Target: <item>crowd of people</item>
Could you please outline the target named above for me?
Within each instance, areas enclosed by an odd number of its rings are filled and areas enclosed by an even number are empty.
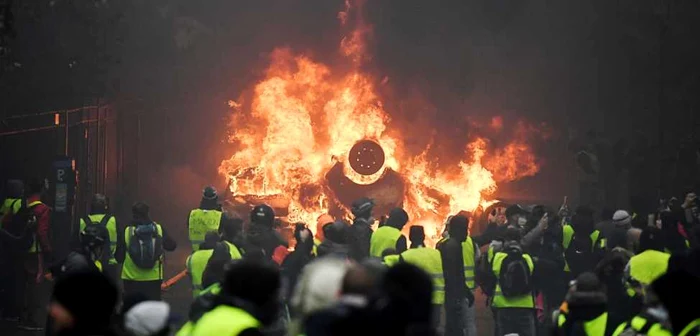
[[[603,336],[634,335],[700,335],[700,310],[695,307],[700,281],[700,205],[695,194],[690,192],[682,202],[672,198],[646,214],[621,209],[596,211],[587,207],[508,206],[502,215],[495,210],[486,228],[478,234],[472,231],[469,213],[449,216],[441,239],[432,247],[422,226],[410,225],[411,219],[404,209],[395,208],[377,222],[374,201],[365,197],[352,202],[352,224],[325,214],[318,218],[313,234],[306,223],[295,223],[291,241],[282,237],[273,207],[263,204],[253,207],[248,221],[222,212],[216,189],[205,187],[199,207],[190,212],[187,223],[191,252],[184,265],[193,292],[189,314],[178,320],[162,297],[164,255],[178,247],[164,226],[151,219],[146,203],[133,204],[131,220],[123,227],[109,211],[109,199],[103,195],[93,195],[89,213],[82,217],[72,253],[65,256],[54,256],[49,238],[51,209],[41,202],[42,183],[10,181],[1,209],[0,254],[3,269],[0,296],[2,318],[25,330],[44,331],[49,335],[131,335],[135,336],[268,335],[318,336],[367,335],[422,335],[475,336],[486,332],[477,324],[476,311],[482,308],[491,312],[495,335],[533,336],[550,334]],[[485,296],[485,306],[476,303]]]

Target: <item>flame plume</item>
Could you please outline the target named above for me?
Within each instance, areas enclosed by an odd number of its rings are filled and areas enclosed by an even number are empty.
[[[268,196],[281,195],[289,200],[287,219],[292,222],[314,223],[319,215],[328,212],[331,201],[325,179],[326,174],[335,164],[343,164],[343,174],[354,183],[364,185],[375,183],[389,170],[401,175],[405,186],[403,205],[414,223],[432,227],[425,231],[429,235],[435,235],[448,215],[478,209],[496,190],[498,182],[506,182],[537,173],[539,166],[523,134],[502,148],[489,152],[490,141],[482,136],[467,141],[463,158],[457,165],[440,169],[429,155],[429,148],[413,158],[404,152],[403,139],[387,131],[390,119],[376,93],[372,78],[360,70],[360,65],[367,60],[366,41],[371,34],[371,27],[365,24],[360,15],[361,2],[347,0],[343,11],[337,16],[344,26],[355,25],[340,42],[339,52],[352,65],[341,73],[304,55],[295,54],[289,49],[280,48],[273,51],[263,80],[256,84],[249,95],[228,103],[233,111],[230,127],[232,131],[229,141],[236,144],[238,150],[220,165],[219,172],[231,180],[230,190],[234,196]],[[385,152],[385,164],[376,174],[365,176],[354,171],[347,162],[350,149],[357,141],[369,139],[379,143]],[[492,128],[503,129],[503,120],[495,117],[490,124]]]

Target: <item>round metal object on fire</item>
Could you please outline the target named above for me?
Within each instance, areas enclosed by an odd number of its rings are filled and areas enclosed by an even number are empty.
[[[381,169],[385,162],[385,154],[381,146],[377,142],[370,140],[361,140],[354,144],[349,153],[349,162],[352,169],[356,172],[362,175],[371,175],[376,173]]]

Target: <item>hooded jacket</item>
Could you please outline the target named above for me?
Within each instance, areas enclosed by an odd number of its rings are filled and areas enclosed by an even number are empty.
[[[349,257],[354,260],[359,261],[363,261],[369,257],[371,237],[373,232],[370,222],[364,218],[355,218],[352,225],[349,229],[348,243],[349,247]]]

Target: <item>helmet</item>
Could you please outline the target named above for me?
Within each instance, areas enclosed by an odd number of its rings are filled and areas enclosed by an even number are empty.
[[[109,239],[109,235],[107,230],[104,226],[98,225],[87,225],[84,230],[80,232],[80,240],[81,246],[87,248],[92,249],[103,246]]]
[[[375,204],[373,200],[367,197],[363,197],[354,201],[352,204],[352,210],[351,208],[352,213],[356,216],[364,214],[370,213],[373,208]]]
[[[217,190],[212,186],[208,186],[204,188],[202,198],[205,199],[210,200],[214,200],[218,199],[218,197]]]
[[[273,209],[269,206],[265,204],[261,204],[256,206],[255,206],[251,212],[250,217],[251,222],[253,223],[266,225],[272,227],[275,218],[275,214]]]

